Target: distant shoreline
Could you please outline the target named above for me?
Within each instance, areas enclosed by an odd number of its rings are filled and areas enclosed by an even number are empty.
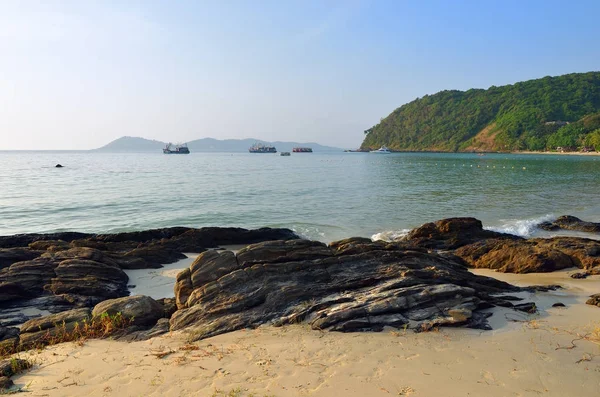
[[[430,150],[432,151],[425,150],[421,151],[401,150],[396,150],[390,149],[392,153],[434,153],[438,154],[442,153],[455,154],[476,154],[480,155],[491,154],[530,154],[534,155],[538,154],[545,155],[569,155],[592,156],[600,156],[600,152],[564,152],[542,151],[483,151],[479,152],[471,151],[438,151]],[[356,150],[351,152],[369,153],[371,150]]]
[[[591,156],[600,156],[600,152],[563,152],[537,151],[515,151],[509,153],[514,154],[533,154],[554,155],[570,155]]]

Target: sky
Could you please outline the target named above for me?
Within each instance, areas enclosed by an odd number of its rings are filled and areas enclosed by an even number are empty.
[[[364,132],[405,102],[446,89],[488,88],[546,76],[600,70],[600,23],[600,1],[507,0],[499,1],[360,0],[190,1],[0,0],[0,150],[93,149],[125,135],[165,141],[183,142],[206,137],[219,139],[250,138],[272,141],[314,142],[345,148],[356,148],[361,144]]]

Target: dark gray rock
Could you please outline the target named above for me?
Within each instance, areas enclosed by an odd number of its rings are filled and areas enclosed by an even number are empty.
[[[127,285],[128,277],[117,265],[112,265],[91,260],[81,259],[68,259],[61,262],[55,269],[56,277],[51,279],[47,289],[56,295],[65,294],[72,294],[90,297],[115,298],[128,295]]]
[[[176,300],[175,298],[162,298],[157,300],[157,302],[163,306],[163,317],[169,319],[177,309]]]
[[[0,304],[7,302],[10,302],[30,296],[30,292],[26,290],[20,285],[16,283],[12,282],[2,281],[0,273]]]
[[[576,279],[583,279],[587,278],[589,274],[585,272],[578,272],[571,274],[570,277]]]
[[[138,295],[134,296],[112,299],[101,302],[95,306],[92,312],[93,317],[98,318],[105,312],[112,316],[120,313],[124,319],[132,319],[132,325],[138,325],[143,326],[154,325],[158,320],[164,316],[164,307],[156,301],[148,296]]]
[[[20,298],[35,296],[44,292],[44,287],[56,274],[54,270],[59,264],[46,257],[40,257],[32,260],[15,263],[0,273],[0,284],[6,283],[15,285],[19,287],[11,287],[11,291],[18,294]],[[23,292],[17,292],[17,288],[21,290]],[[3,294],[0,291],[0,296]]]
[[[30,260],[34,259],[40,256],[44,252],[39,250],[32,250],[28,248],[20,247],[15,247],[13,248],[4,248],[0,249],[0,269],[8,267],[14,263],[19,262]]]

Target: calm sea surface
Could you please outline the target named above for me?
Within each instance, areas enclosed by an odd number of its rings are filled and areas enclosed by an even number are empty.
[[[0,152],[0,235],[55,231],[114,232],[173,226],[191,226],[288,227],[307,237],[327,242],[346,237],[379,235],[388,238],[429,221],[456,216],[473,216],[481,219],[486,227],[528,236],[542,234],[532,226],[541,220],[564,214],[570,214],[592,221],[600,221],[600,157],[539,155],[407,154],[332,153],[292,154],[289,158],[271,154],[228,153],[193,153],[189,155],[137,154],[115,154],[76,152]],[[54,168],[57,163],[63,164],[66,168]]]

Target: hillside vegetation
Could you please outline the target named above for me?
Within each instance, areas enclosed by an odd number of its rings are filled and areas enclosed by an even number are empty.
[[[488,89],[472,89],[465,92],[456,90],[444,91],[417,99],[398,108],[378,124],[366,131],[361,149],[373,149],[385,145],[394,150],[405,151],[472,151],[555,150],[559,147],[572,149],[590,147],[600,151],[600,72],[589,72],[537,79],[499,87],[492,86]]]

